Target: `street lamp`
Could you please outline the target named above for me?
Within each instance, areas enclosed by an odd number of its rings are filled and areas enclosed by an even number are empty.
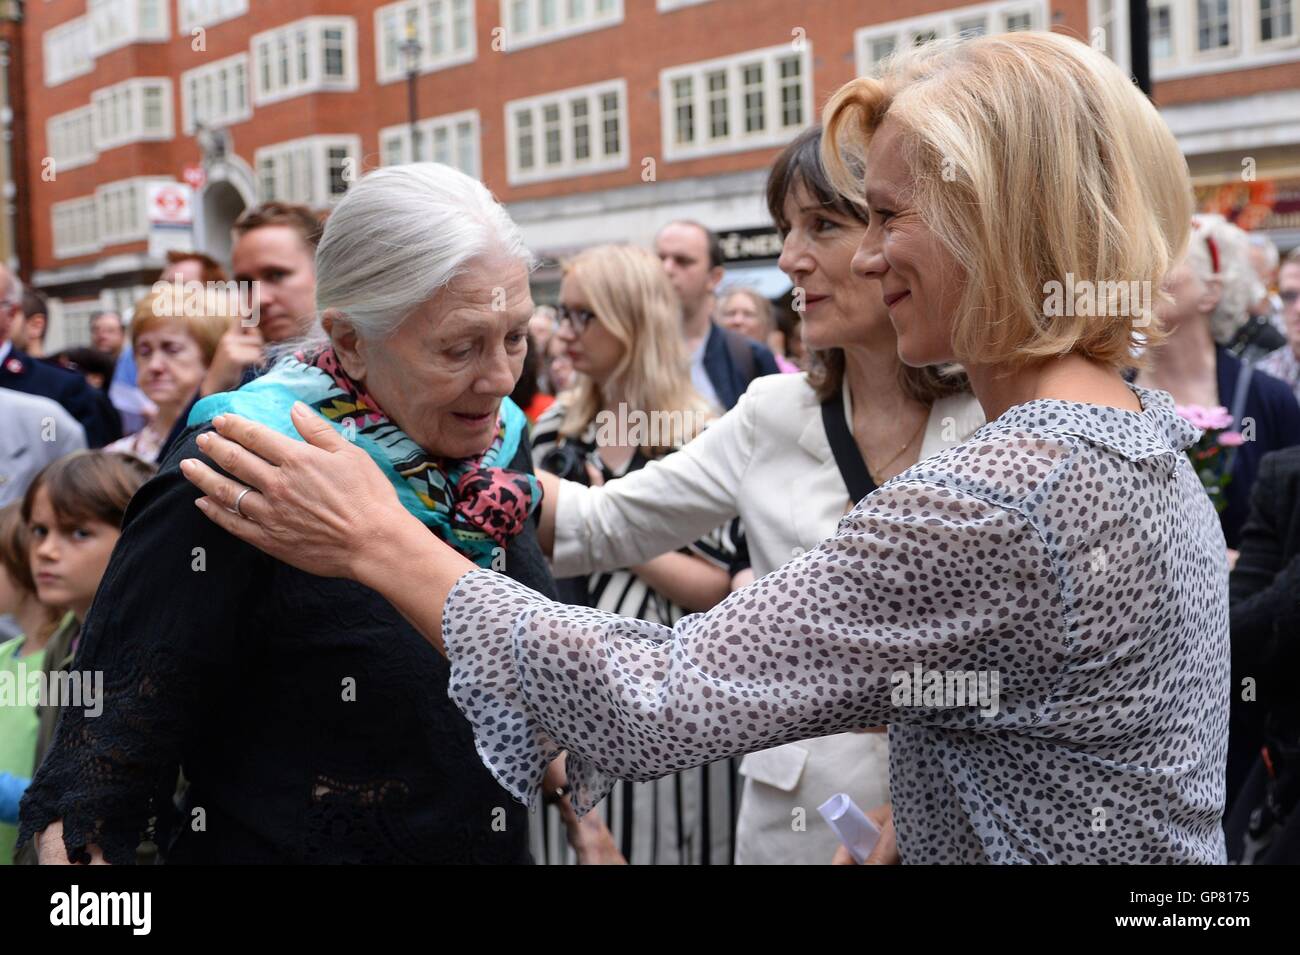
[[[416,81],[418,77],[421,56],[423,47],[417,38],[415,24],[408,21],[406,29],[406,38],[399,48],[404,62],[407,77],[408,95],[409,126],[411,146],[411,161],[419,161],[419,151],[417,121],[417,98]]]

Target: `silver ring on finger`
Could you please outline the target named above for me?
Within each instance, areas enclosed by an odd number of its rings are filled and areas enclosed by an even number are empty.
[[[248,487],[244,487],[237,496],[231,509],[235,513],[242,518],[248,519],[247,516],[242,513],[240,506],[243,497],[249,493],[252,489]]]

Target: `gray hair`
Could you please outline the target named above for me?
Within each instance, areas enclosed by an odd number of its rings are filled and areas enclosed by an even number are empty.
[[[18,275],[6,266],[0,264],[0,282],[6,283],[4,293],[0,298],[0,304],[14,306],[21,309],[23,300],[24,286]]]
[[[496,252],[522,261],[529,270],[536,264],[517,225],[482,183],[444,164],[425,162],[387,167],[370,172],[353,185],[328,217],[315,259],[317,319],[307,337],[272,350],[273,358],[288,351],[325,344],[328,340],[319,317],[330,309],[341,313],[363,338],[380,339],[394,332],[407,317],[468,268],[470,260]]]
[[[1249,261],[1249,241],[1246,233],[1219,214],[1194,214],[1187,260],[1202,279],[1218,278],[1221,283],[1222,293],[1218,305],[1210,316],[1211,332],[1217,343],[1227,344],[1247,319],[1249,306],[1264,295],[1264,288]],[[1210,253],[1207,239],[1214,241],[1218,261],[1217,273]]]

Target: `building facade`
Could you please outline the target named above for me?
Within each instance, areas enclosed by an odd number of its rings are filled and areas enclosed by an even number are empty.
[[[329,207],[369,168],[419,158],[446,162],[482,179],[506,204],[545,263],[536,276],[536,295],[546,299],[558,282],[554,261],[595,241],[647,243],[670,218],[695,218],[721,231],[734,277],[776,295],[782,291],[762,190],[768,166],[783,144],[815,120],[829,93],[899,46],[963,32],[1056,28],[1089,40],[1126,64],[1126,0],[1021,0],[963,5],[922,0],[887,5],[844,0],[399,0],[27,0],[22,30],[26,128],[13,147],[26,168],[17,203],[27,211],[30,254],[21,271],[52,298],[51,348],[83,341],[93,309],[128,307],[160,272],[161,248],[149,206],[150,183],[193,180],[191,245],[223,259],[229,254],[229,226],[244,208],[270,197]],[[1291,246],[1300,238],[1300,0],[1161,0],[1150,5],[1154,96],[1186,151],[1203,205],[1227,210]]]

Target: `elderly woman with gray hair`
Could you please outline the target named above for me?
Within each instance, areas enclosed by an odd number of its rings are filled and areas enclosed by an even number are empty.
[[[1169,392],[1178,406],[1223,407],[1234,417],[1230,428],[1245,435],[1241,445],[1218,457],[1217,466],[1230,472],[1219,515],[1227,546],[1235,553],[1249,509],[1250,492],[1264,454],[1300,443],[1300,407],[1287,385],[1233,355],[1226,346],[1248,319],[1248,307],[1259,298],[1261,285],[1250,263],[1248,236],[1219,215],[1194,215],[1187,252],[1166,277],[1161,290],[1166,293],[1155,312],[1169,333],[1151,353],[1150,365],[1135,377],[1137,385]]]
[[[193,506],[198,493],[178,470],[181,459],[201,457],[213,418],[230,411],[293,435],[290,408],[303,401],[370,458],[411,517],[477,566],[502,571],[526,586],[554,592],[531,520],[540,496],[531,468],[525,416],[508,398],[522,369],[533,307],[528,284],[530,257],[513,222],[480,183],[442,165],[418,164],[375,171],[356,184],[331,215],[317,254],[318,333],[244,388],[200,401],[179,444],[131,504],[119,543],[85,624],[76,668],[105,671],[105,701],[98,720],[70,710],[21,807],[22,840],[39,833],[41,860],[131,862],[151,820],[168,814],[178,766],[190,783],[167,861],[221,863],[400,862],[529,862],[527,815],[477,758],[470,726],[447,695],[448,665],[385,598],[365,585],[303,573],[220,530]]]

